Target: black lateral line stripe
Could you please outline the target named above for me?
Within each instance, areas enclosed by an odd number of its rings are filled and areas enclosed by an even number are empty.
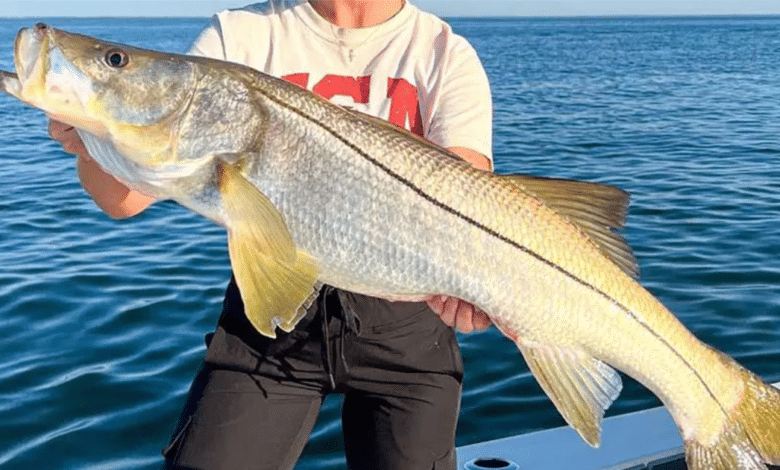
[[[478,228],[490,235],[520,250],[570,278],[596,292],[605,298],[621,306],[625,311],[629,310],[607,294],[596,287],[536,253],[504,235],[449,206],[428,194],[421,188],[372,157],[359,147],[343,137],[337,131],[296,108],[261,90],[257,90],[272,101],[296,114],[326,131],[366,160],[434,205]]]
[[[259,92],[282,107],[289,110],[326,131],[363,158],[383,171],[434,205],[471,224],[490,235],[518,249],[589,289],[611,302],[622,310],[672,351],[674,355],[690,368],[699,379],[704,387],[726,416],[729,415],[707,383],[694,367],[664,338],[659,335],[645,322],[634,314],[629,308],[600,289],[578,277],[560,266],[542,257],[533,251],[464,214],[436,199],[402,176],[369,155],[359,147],[343,137],[332,128],[294,107],[259,89]]]

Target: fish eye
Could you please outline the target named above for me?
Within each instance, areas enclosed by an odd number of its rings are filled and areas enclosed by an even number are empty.
[[[121,68],[127,65],[129,61],[129,57],[125,52],[120,49],[111,49],[106,53],[105,58],[106,63],[111,67],[116,68]]]

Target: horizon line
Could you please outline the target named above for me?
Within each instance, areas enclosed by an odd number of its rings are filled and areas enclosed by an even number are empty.
[[[474,19],[573,19],[592,18],[596,19],[625,18],[716,18],[739,17],[780,17],[780,12],[765,13],[755,12],[745,13],[703,13],[699,14],[673,13],[665,14],[661,13],[611,14],[554,15],[441,15],[440,18]],[[202,16],[198,15],[96,15],[92,16],[74,15],[62,15],[4,16],[0,15],[0,20],[48,18],[59,19],[176,19],[210,19],[213,15]]]

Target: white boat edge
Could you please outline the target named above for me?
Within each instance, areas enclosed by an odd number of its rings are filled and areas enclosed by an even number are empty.
[[[541,470],[632,470],[662,468],[685,468],[684,465],[670,466],[670,462],[679,461],[683,455],[683,443],[677,428],[666,408],[659,407],[607,418],[603,422],[600,449],[594,449],[587,445],[573,429],[567,426],[463,446],[457,449],[458,470],[480,470],[489,469],[512,470],[526,469]],[[780,389],[780,381],[772,385]]]

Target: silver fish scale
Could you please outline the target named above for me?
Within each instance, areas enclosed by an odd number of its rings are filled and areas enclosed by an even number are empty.
[[[539,264],[485,228],[500,228],[500,220],[508,211],[506,207],[498,205],[499,212],[484,212],[485,194],[493,189],[496,177],[454,162],[453,158],[426,144],[399,134],[393,129],[373,126],[345,111],[323,106],[315,98],[303,97],[304,102],[294,107],[267,100],[270,124],[264,144],[248,177],[273,202],[283,215],[296,243],[320,261],[321,281],[347,289],[371,295],[396,297],[447,294],[465,299],[493,312],[515,311],[518,291],[508,286],[525,284],[531,264]],[[501,282],[487,282],[497,271],[505,274]],[[465,246],[468,250],[452,249]]]

